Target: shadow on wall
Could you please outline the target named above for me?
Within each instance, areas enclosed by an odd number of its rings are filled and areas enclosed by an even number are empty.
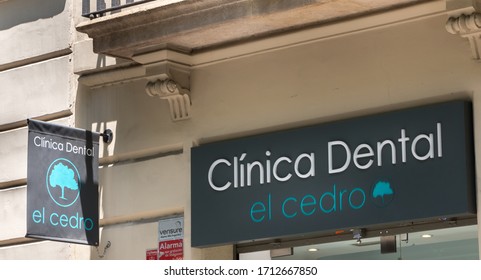
[[[56,15],[61,14],[66,8],[66,0],[50,0],[46,1],[32,0],[17,0],[13,1],[7,1],[0,4],[0,30],[6,30],[18,25],[36,21],[40,19],[52,18]]]

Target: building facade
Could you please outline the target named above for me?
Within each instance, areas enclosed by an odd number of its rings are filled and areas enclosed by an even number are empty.
[[[353,232],[347,228],[342,232],[324,231],[233,242],[196,246],[191,225],[202,223],[211,217],[192,214],[192,208],[201,198],[192,195],[197,178],[191,174],[193,149],[223,141],[351,119],[450,101],[468,101],[472,108],[474,162],[479,162],[479,140],[481,109],[480,55],[481,37],[481,3],[475,0],[323,1],[162,1],[150,1],[110,12],[109,7],[119,3],[115,1],[99,8],[94,1],[55,0],[42,5],[32,0],[0,0],[0,37],[4,43],[0,48],[0,93],[2,97],[0,119],[0,208],[0,259],[145,259],[147,250],[158,248],[159,220],[183,216],[183,259],[242,259],[254,252],[253,258],[270,258],[270,253],[282,249],[314,244],[333,244],[338,241],[353,242]],[[114,136],[112,143],[100,143],[99,167],[100,243],[98,247],[25,238],[26,210],[27,134],[26,121],[33,118],[101,133],[109,128]],[[479,258],[477,211],[472,215],[399,224],[391,223],[388,228],[366,225],[364,238],[398,235],[398,240],[406,240],[403,234],[410,233],[412,245],[417,232],[450,228],[456,238],[448,241],[471,240],[467,245],[476,252],[454,254],[446,258]],[[339,251],[324,248],[330,254],[311,258],[337,259]],[[293,253],[296,258],[310,258],[300,253]],[[480,166],[472,166],[477,179]],[[355,258],[351,249],[347,258]],[[423,258],[439,258],[435,254]]]
[[[2,43],[0,68],[1,92],[1,142],[3,147],[1,151],[1,204],[2,209],[1,220],[2,228],[0,237],[2,244],[1,259],[36,259],[41,258],[52,259],[87,258],[76,253],[74,248],[66,244],[45,242],[23,246],[28,241],[24,238],[26,231],[26,225],[27,131],[27,118],[34,118],[68,126],[75,126],[74,112],[77,87],[77,78],[73,72],[72,47],[76,37],[72,1],[54,1],[43,3],[36,1],[0,1],[0,35]]]

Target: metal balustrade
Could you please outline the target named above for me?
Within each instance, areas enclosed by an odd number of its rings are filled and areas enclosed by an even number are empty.
[[[133,6],[149,2],[155,1],[157,0],[82,0],[82,16],[92,19],[95,18],[121,11],[122,9]]]

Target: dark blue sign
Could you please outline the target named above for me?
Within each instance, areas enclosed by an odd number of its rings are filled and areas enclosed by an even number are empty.
[[[202,246],[333,231],[343,229],[470,215],[476,213],[474,185],[474,163],[471,104],[463,101],[456,101],[301,128],[202,145],[192,149],[192,246]]]
[[[27,202],[27,237],[93,245],[98,245],[99,238],[98,195],[98,156],[99,134],[83,130],[61,126],[39,121],[29,120],[28,125],[29,130],[28,157]]]

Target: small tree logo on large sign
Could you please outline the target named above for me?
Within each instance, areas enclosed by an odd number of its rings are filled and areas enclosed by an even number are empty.
[[[79,180],[80,176],[76,166],[70,161],[64,158],[58,158],[51,163],[46,174],[46,184],[48,192],[53,201],[59,206],[64,207],[68,207],[74,204],[79,197],[81,185]]]
[[[374,204],[380,207],[385,207],[391,203],[394,198],[394,191],[390,183],[391,182],[383,181],[379,181],[373,186],[372,191],[372,196]]]

